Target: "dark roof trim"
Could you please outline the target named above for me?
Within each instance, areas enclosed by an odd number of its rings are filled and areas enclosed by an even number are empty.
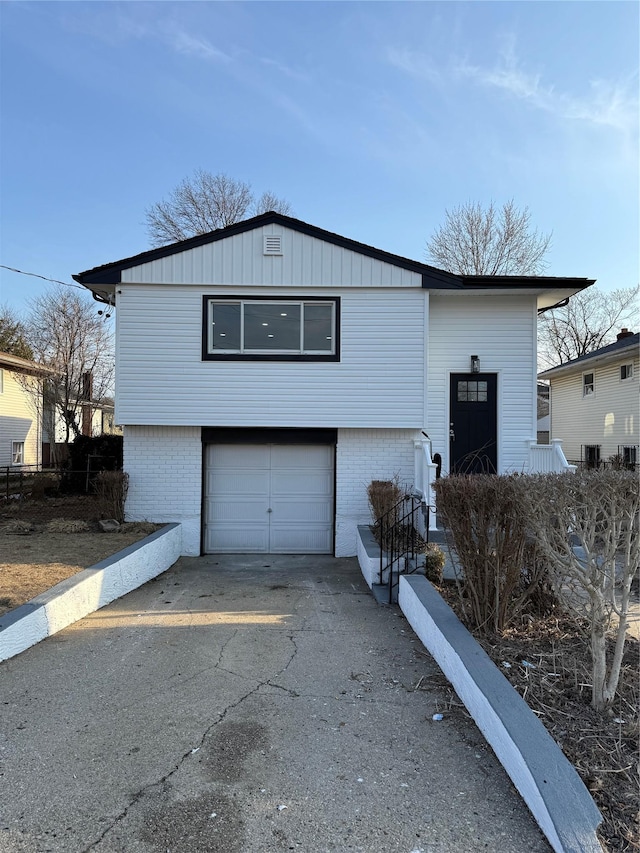
[[[75,281],[92,289],[99,301],[109,301],[105,294],[99,294],[99,285],[112,285],[120,283],[123,270],[147,263],[274,223],[290,229],[409,271],[422,275],[422,287],[449,290],[478,290],[496,288],[542,288],[557,287],[582,289],[594,283],[592,279],[536,276],[487,276],[457,275],[420,262],[390,253],[345,237],[291,217],[271,211],[214,231],[140,253],[134,256],[93,268],[73,276]]]
[[[594,284],[595,280],[579,277],[531,276],[487,276],[465,275],[460,277],[464,286],[479,289],[501,287],[516,287],[531,288],[542,287],[546,289],[553,287],[570,288],[575,285],[577,287],[585,287]]]
[[[433,286],[437,287],[462,288],[462,281],[460,277],[448,272],[378,249],[309,224],[297,219],[274,212],[268,212],[226,227],[171,244],[146,251],[137,255],[91,269],[73,276],[74,280],[83,285],[120,284],[122,270],[166,257],[267,225],[276,223],[288,228],[350,250],[422,275],[424,287]]]
[[[640,332],[635,334],[626,336],[610,344],[574,359],[548,369],[537,375],[540,377],[551,375],[556,371],[560,371],[588,361],[624,352],[626,350],[638,349],[640,342]]]

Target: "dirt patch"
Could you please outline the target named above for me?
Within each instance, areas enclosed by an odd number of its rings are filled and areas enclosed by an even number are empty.
[[[55,519],[45,523],[34,523],[25,518],[17,519],[1,518],[0,523],[0,615],[21,605],[65,579],[147,536],[157,526],[135,523],[123,525],[119,532],[105,533],[97,530],[92,522],[84,522],[84,531],[76,533],[78,519],[75,524],[67,523],[66,528],[69,532],[59,532],[66,525]]]
[[[640,851],[639,778],[638,758],[640,741],[638,666],[640,645],[633,637],[627,640],[618,696],[608,713],[599,714],[591,706],[591,662],[586,624],[558,611],[549,617],[524,618],[521,624],[510,627],[502,636],[484,636],[474,633],[474,637],[544,725],[582,778],[603,816],[603,822],[598,833],[605,851]],[[463,622],[458,594],[451,584],[443,584],[437,589]]]

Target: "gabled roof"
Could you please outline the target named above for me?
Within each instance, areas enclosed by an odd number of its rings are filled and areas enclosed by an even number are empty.
[[[470,290],[528,288],[577,292],[594,283],[592,279],[537,276],[479,276],[457,275],[420,262],[390,253],[325,230],[289,216],[271,211],[214,231],[140,253],[136,255],[96,267],[73,276],[74,280],[92,290],[96,294],[100,294],[100,285],[114,285],[120,283],[123,270],[183,252],[267,225],[276,224],[358,253],[421,275],[423,288],[450,290]]]
[[[640,332],[630,335],[626,335],[613,343],[552,368],[538,374],[539,378],[552,377],[564,372],[569,372],[577,366],[581,370],[583,365],[598,362],[610,362],[629,354],[637,355],[640,342]]]

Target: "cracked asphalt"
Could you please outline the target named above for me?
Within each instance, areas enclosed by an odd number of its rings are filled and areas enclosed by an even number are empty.
[[[378,607],[361,577],[356,559],[255,555],[183,558],[167,573],[0,666],[0,852],[5,853],[113,853],[123,851],[141,853],[273,853],[290,850],[312,853],[459,853],[481,851],[548,853],[550,848],[503,770],[398,609]]]

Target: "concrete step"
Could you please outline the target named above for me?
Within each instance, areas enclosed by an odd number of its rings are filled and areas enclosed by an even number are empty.
[[[371,588],[372,593],[377,603],[384,606],[389,606],[389,589],[388,585],[377,584],[373,584]],[[395,587],[394,592],[393,601],[390,603],[397,604],[397,593],[398,587]]]

